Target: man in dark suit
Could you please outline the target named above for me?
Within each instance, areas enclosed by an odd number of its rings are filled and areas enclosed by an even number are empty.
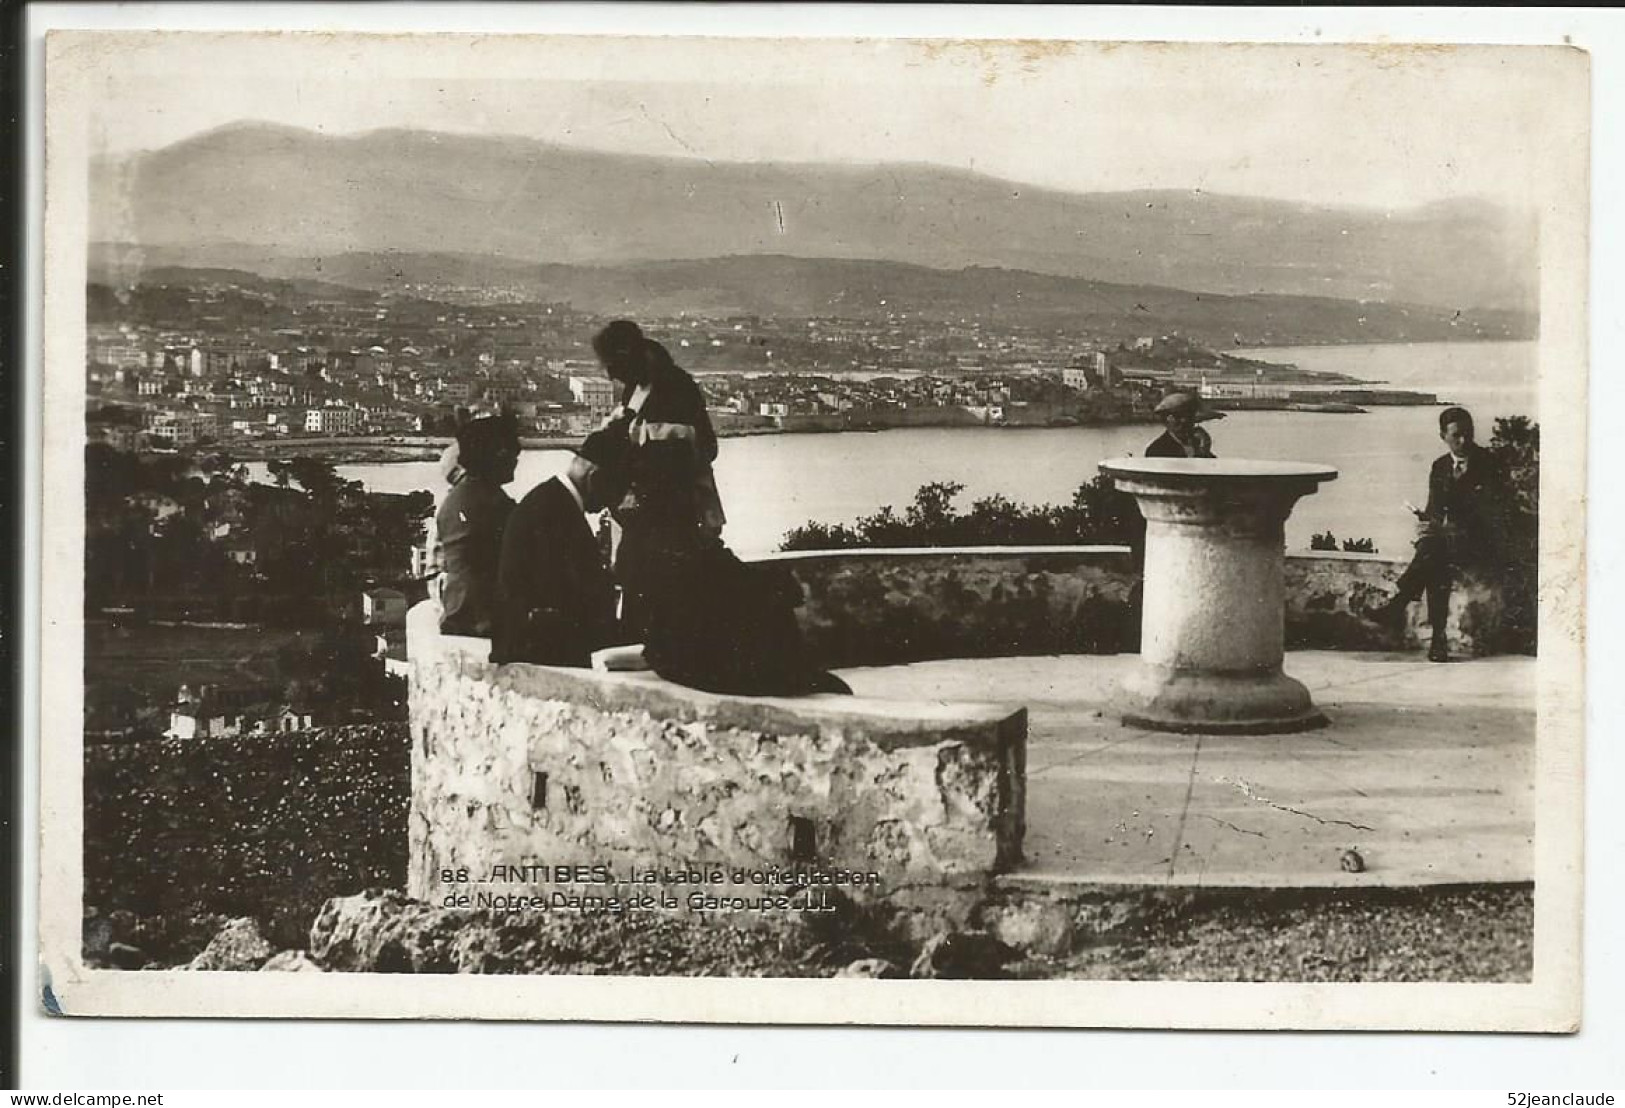
[[[513,480],[520,450],[517,426],[510,416],[498,415],[476,418],[457,429],[458,463],[464,475],[453,484],[436,514],[436,531],[443,577],[440,596],[442,608],[441,633],[479,637],[491,636],[499,559],[504,528],[514,504],[502,487]]]
[[[1222,418],[1222,414],[1205,410],[1196,395],[1185,392],[1173,392],[1164,397],[1154,410],[1164,420],[1165,432],[1150,444],[1145,451],[1146,458],[1214,458],[1211,437],[1198,424],[1203,421]]]
[[[1404,626],[1408,604],[1425,594],[1432,637],[1428,658],[1436,662],[1450,661],[1445,627],[1454,575],[1461,569],[1494,572],[1501,566],[1500,547],[1507,496],[1502,473],[1493,456],[1474,441],[1473,418],[1464,408],[1452,407],[1440,412],[1440,437],[1449,450],[1432,463],[1427,506],[1416,514],[1424,522],[1412,561],[1397,582],[1397,595],[1372,613],[1377,621],[1396,627]]]
[[[499,572],[499,601],[491,660],[498,663],[518,661],[560,666],[589,667],[593,651],[617,642],[615,585],[586,516],[616,504],[626,492],[629,476],[629,446],[623,433],[602,430],[589,436],[580,446],[565,473],[538,485],[513,509],[504,532]]]

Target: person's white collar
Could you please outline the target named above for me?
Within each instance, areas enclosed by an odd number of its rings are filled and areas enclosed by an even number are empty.
[[[568,472],[560,474],[560,479],[577,504],[582,513],[586,513],[583,494]]]
[[[650,395],[650,386],[646,382],[635,387],[626,405],[627,409],[635,413],[641,414],[641,410]]]

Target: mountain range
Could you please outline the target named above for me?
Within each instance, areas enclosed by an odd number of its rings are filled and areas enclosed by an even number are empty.
[[[737,163],[598,152],[516,137],[462,135],[399,129],[338,136],[267,124],[241,122],[157,150],[96,159],[91,170],[92,241],[145,249],[168,263],[301,272],[348,257],[391,258],[405,281],[424,259],[463,259],[474,270],[564,273],[547,267],[599,267],[607,273],[637,264],[657,287],[682,270],[645,264],[760,257],[781,268],[788,259],[891,263],[949,272],[1022,271],[1029,275],[1237,296],[1294,296],[1532,313],[1536,305],[1536,236],[1533,220],[1469,199],[1391,212],[1182,191],[1069,193],[936,166]],[[1109,149],[1064,153],[1064,157],[1110,157]]]

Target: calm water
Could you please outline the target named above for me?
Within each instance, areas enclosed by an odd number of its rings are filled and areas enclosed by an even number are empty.
[[[961,504],[992,493],[1031,503],[1067,501],[1103,459],[1140,453],[1158,429],[1136,426],[1030,430],[918,429],[832,435],[789,435],[723,440],[716,474],[729,518],[726,539],[743,556],[774,550],[785,532],[809,520],[845,523],[887,504],[902,509],[922,483],[949,479],[966,485]],[[1403,502],[1425,502],[1427,466],[1440,452],[1436,408],[1375,408],[1363,416],[1280,412],[1236,412],[1210,426],[1219,456],[1318,462],[1336,466],[1341,476],[1299,504],[1288,524],[1288,549],[1306,549],[1312,534],[1330,529],[1340,538],[1370,536],[1384,554],[1407,555],[1415,529]],[[1534,343],[1470,343],[1247,350],[1248,355],[1432,392],[1471,408],[1487,441],[1495,416],[1539,414],[1536,410],[1536,348]],[[339,466],[341,474],[380,491],[439,490],[434,462]],[[509,491],[517,496],[562,469],[567,451],[527,451]]]

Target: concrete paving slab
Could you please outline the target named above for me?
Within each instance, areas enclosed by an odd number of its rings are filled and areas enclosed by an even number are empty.
[[[1168,735],[1125,727],[1106,708],[1117,683],[1137,659],[1126,655],[955,660],[842,672],[864,697],[1007,702],[1030,710],[1026,863],[1006,880],[1014,883],[1264,887],[1380,886],[1527,881],[1533,877],[1534,658],[1508,657],[1432,665],[1412,655],[1302,652],[1287,655],[1286,671],[1304,681],[1332,722],[1325,730],[1278,736]]]

